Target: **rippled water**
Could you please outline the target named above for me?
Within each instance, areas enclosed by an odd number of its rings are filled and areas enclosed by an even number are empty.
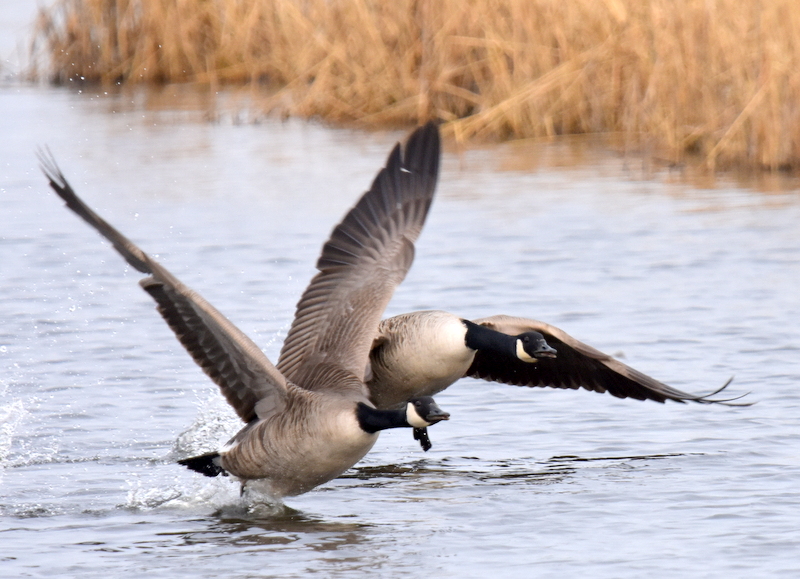
[[[797,385],[800,380],[800,195],[795,191],[762,192],[724,184],[701,190],[607,154],[526,144],[467,151],[446,150],[438,197],[417,248],[416,263],[386,313],[442,308],[470,317],[506,313],[543,319],[683,390],[707,392],[735,374],[731,393],[751,392],[752,408],[728,408],[629,401],[585,392],[532,390],[465,380],[436,398],[453,419],[430,430],[435,448],[423,454],[407,432],[386,432],[365,460],[342,477],[273,511],[239,498],[235,482],[202,478],[173,463],[176,453],[214,448],[239,424],[172,335],[136,282],[140,277],[49,191],[32,155],[37,145],[48,144],[77,191],[105,217],[218,307],[276,359],[296,302],[329,229],[367,186],[400,133],[362,133],[297,122],[239,125],[230,117],[207,123],[204,112],[171,112],[157,95],[104,96],[6,84],[0,96],[0,369],[0,576],[161,577],[353,577],[368,571],[388,576],[504,577],[709,577],[796,576],[800,543],[800,474]]]

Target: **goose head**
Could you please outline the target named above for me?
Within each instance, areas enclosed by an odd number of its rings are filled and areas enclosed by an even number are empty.
[[[409,425],[415,428],[425,428],[443,420],[448,420],[450,415],[440,409],[432,397],[428,396],[422,396],[409,400],[406,406],[406,420]]]
[[[533,363],[540,359],[549,358],[556,358],[558,352],[548,344],[541,333],[534,331],[528,331],[515,337],[516,348],[515,349],[517,358],[524,362]]]
[[[440,421],[449,419],[449,414],[441,410],[431,396],[421,396],[409,400],[404,408],[381,410],[360,401],[356,407],[356,417],[362,430],[368,433],[375,433],[384,429],[410,427],[416,429],[423,429]]]

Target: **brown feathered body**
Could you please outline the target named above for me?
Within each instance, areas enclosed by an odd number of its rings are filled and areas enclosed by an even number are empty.
[[[276,497],[291,496],[301,494],[337,477],[362,459],[370,450],[378,439],[378,433],[367,433],[359,426],[355,413],[355,403],[352,397],[321,394],[298,388],[282,412],[271,414],[267,419],[255,421],[240,431],[220,452],[219,465],[226,471],[243,480],[265,479],[269,494]]]

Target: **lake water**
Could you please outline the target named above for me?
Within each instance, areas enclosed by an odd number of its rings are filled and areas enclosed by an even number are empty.
[[[356,469],[274,511],[240,499],[235,481],[203,478],[173,463],[177,455],[214,448],[240,426],[213,386],[187,356],[136,283],[140,276],[51,193],[36,165],[35,147],[48,144],[73,185],[92,207],[225,313],[276,360],[297,299],[311,276],[319,248],[333,226],[367,186],[401,132],[364,133],[301,122],[238,123],[239,117],[213,114],[213,102],[194,96],[189,112],[173,109],[171,91],[109,95],[6,83],[0,85],[0,506],[0,577],[305,577],[360,577],[370,572],[390,577],[796,577],[800,569],[800,395],[800,195],[788,180],[747,188],[723,181],[704,189],[593,148],[521,144],[462,151],[447,143],[438,193],[410,272],[386,313],[441,308],[469,317],[505,313],[542,319],[680,389],[705,393],[735,374],[730,394],[750,393],[751,408],[732,408],[630,401],[586,392],[535,390],[464,380],[436,398],[453,419],[430,430],[434,448],[424,454],[406,431],[388,431]]]

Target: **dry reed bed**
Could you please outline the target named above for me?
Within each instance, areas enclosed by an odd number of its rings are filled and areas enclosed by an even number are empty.
[[[376,125],[416,123],[431,117],[443,119],[458,140],[550,136],[581,133],[615,133],[628,148],[644,149],[677,163],[696,153],[711,167],[735,164],[775,169],[800,167],[800,11],[792,0],[321,0],[58,0],[54,8],[41,12],[35,46],[49,55],[48,77],[60,83],[79,78],[104,83],[202,82],[207,83],[266,83],[279,89],[268,101],[266,108],[286,114]]]

